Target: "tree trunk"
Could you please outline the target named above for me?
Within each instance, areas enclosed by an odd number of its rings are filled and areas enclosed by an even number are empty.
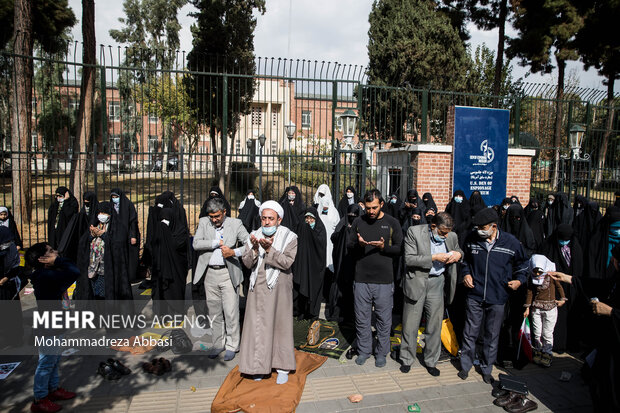
[[[607,97],[608,113],[605,130],[602,143],[599,151],[594,186],[598,188],[601,184],[603,179],[603,170],[605,166],[609,139],[612,132],[615,108],[613,104],[614,95],[613,91],[615,74],[608,77]]]
[[[560,157],[560,150],[562,134],[562,110],[564,87],[565,65],[566,65],[564,60],[557,59],[558,75],[558,81],[556,99],[556,108],[554,132],[554,144],[553,144],[555,152],[554,157],[554,167],[552,179],[552,188],[555,192],[558,189]]]
[[[215,126],[211,124],[210,128],[210,132],[212,157],[213,170],[215,175],[215,179],[219,181],[219,171],[217,157],[217,143]]]
[[[82,11],[83,58],[82,79],[79,112],[77,122],[77,132],[78,138],[73,152],[71,172],[71,180],[70,185],[73,189],[74,196],[81,201],[86,184],[86,170],[88,143],[90,142],[93,127],[93,110],[95,82],[96,47],[94,13],[95,11],[94,0],[82,0]]]
[[[507,15],[507,0],[502,0],[500,4],[500,11],[498,21],[498,26],[499,30],[497,52],[493,88],[493,95],[497,97],[500,95],[501,89],[502,78],[505,41],[505,27]],[[495,107],[498,106],[497,98],[494,98]]]
[[[220,153],[219,176],[219,181],[218,185],[223,192],[225,197],[229,198],[228,189],[226,185],[226,149],[225,134],[222,132],[221,137]]]
[[[13,87],[10,95],[11,111],[11,153],[13,214],[17,223],[22,224],[31,222],[32,214],[32,202],[30,169],[31,165],[30,157],[32,102],[33,58],[19,56],[32,56],[33,52],[32,23],[32,0],[14,0],[14,36],[15,46],[14,51],[15,55],[13,69]]]

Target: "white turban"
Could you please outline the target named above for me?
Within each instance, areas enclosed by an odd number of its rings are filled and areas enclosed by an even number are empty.
[[[270,200],[265,202],[260,206],[259,211],[259,215],[262,215],[262,211],[266,209],[270,209],[275,211],[281,219],[284,217],[284,211],[281,205],[275,201],[274,200]]]

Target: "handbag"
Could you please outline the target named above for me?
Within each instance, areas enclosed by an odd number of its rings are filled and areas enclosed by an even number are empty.
[[[331,329],[331,333],[327,336],[322,339],[320,338],[320,334],[321,324],[319,320],[315,320],[311,325],[308,330],[307,335],[307,340],[306,344],[300,346],[300,348],[317,348],[325,341],[329,338],[335,335],[335,329],[332,327],[325,324],[324,327]]]
[[[172,343],[172,350],[174,354],[183,354],[192,351],[193,344],[187,335],[184,330],[179,328],[180,329],[173,329],[170,336]]]

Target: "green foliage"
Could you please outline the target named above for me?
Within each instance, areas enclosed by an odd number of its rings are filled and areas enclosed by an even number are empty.
[[[475,52],[472,57],[472,64],[466,78],[466,88],[467,92],[490,95],[493,95],[493,87],[495,72],[495,53],[484,44],[477,47]],[[503,96],[512,95],[516,91],[513,83],[512,72],[512,68],[508,65],[503,65],[500,90],[499,95]]]

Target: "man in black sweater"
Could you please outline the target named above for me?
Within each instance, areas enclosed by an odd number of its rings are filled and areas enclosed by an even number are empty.
[[[398,221],[382,211],[384,203],[380,193],[376,188],[366,193],[363,200],[365,205],[366,214],[354,220],[351,227],[353,236],[348,243],[348,247],[356,261],[356,266],[354,288],[354,305],[356,321],[356,339],[358,354],[356,361],[358,365],[363,365],[372,353],[372,341],[371,322],[373,303],[376,319],[377,343],[375,355],[375,366],[383,368],[386,364],[386,357],[390,350],[390,334],[394,288],[393,259],[401,254],[401,249],[403,240],[401,227]]]

